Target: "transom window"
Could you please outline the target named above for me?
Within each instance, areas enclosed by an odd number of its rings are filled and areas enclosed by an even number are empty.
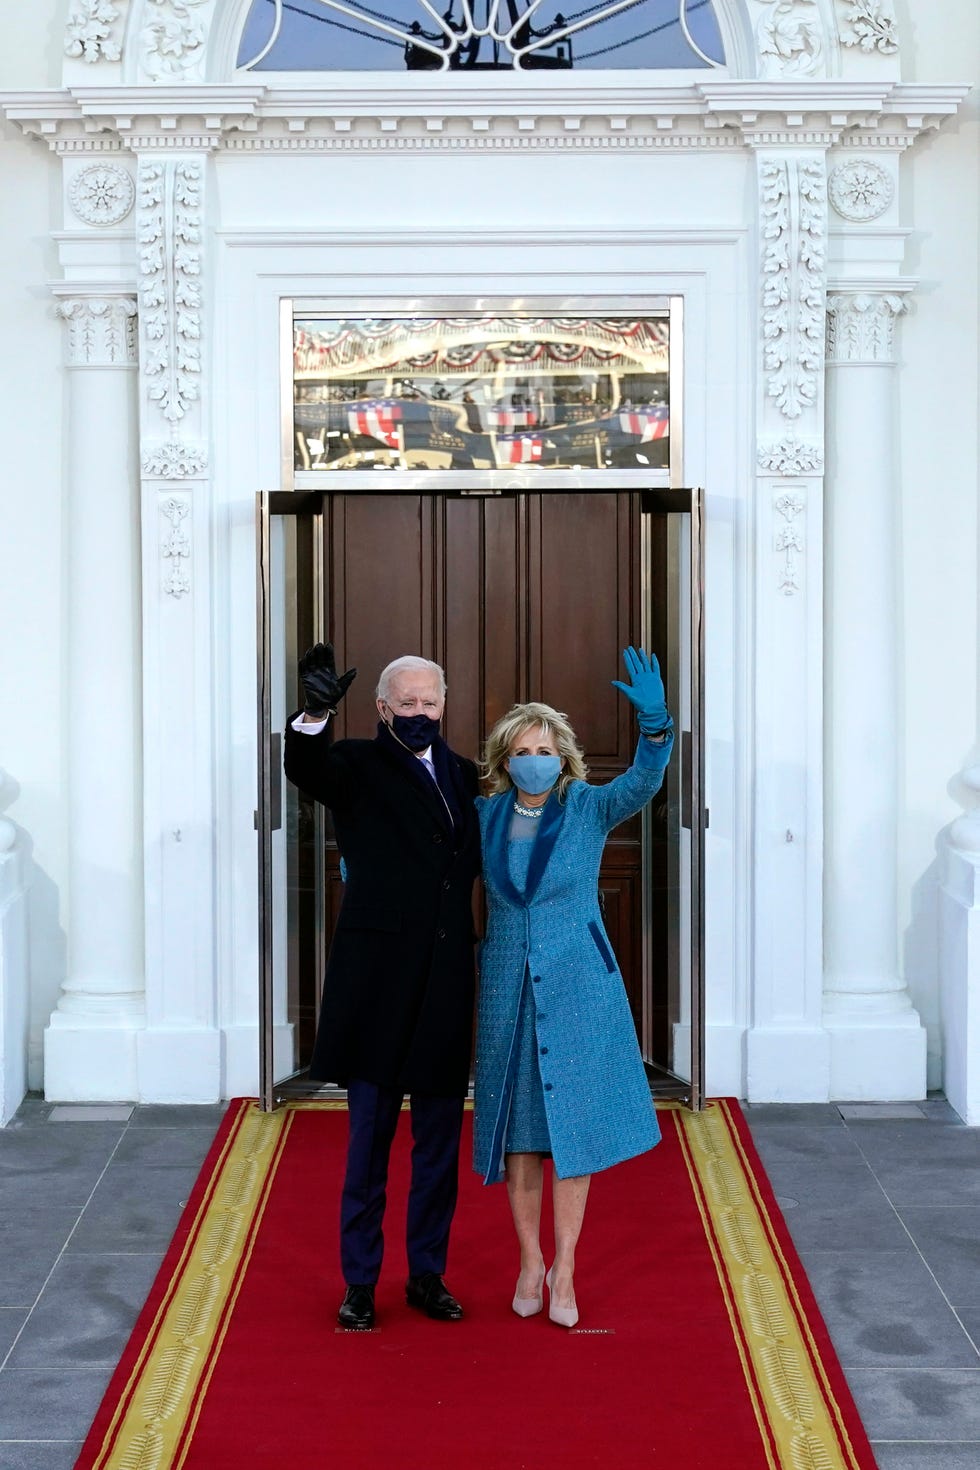
[[[723,66],[723,47],[711,0],[492,0],[336,0],[253,0],[241,38],[238,60],[239,69],[282,71],[478,71],[556,69],[667,69]]]
[[[517,468],[559,471],[650,471],[668,468],[670,440],[669,368],[670,320],[668,312],[640,317],[575,317],[487,314],[458,317],[335,318],[298,311],[293,320],[293,455],[295,472],[363,471],[499,471]]]

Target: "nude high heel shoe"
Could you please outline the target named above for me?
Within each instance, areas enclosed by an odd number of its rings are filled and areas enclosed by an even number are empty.
[[[530,1298],[522,1298],[515,1293],[512,1303],[512,1309],[520,1317],[527,1318],[540,1313],[543,1309],[543,1286],[536,1295]]]
[[[549,1290],[549,1319],[557,1324],[569,1328],[574,1327],[579,1319],[579,1313],[577,1307],[563,1307],[556,1304],[551,1294],[551,1283],[552,1269],[548,1270],[545,1280]]]

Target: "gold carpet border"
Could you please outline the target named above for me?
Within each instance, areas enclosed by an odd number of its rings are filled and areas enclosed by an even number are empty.
[[[768,1463],[772,1470],[861,1470],[857,1459],[760,1192],[725,1103],[713,1102],[702,1113],[671,1107],[729,1313],[750,1396],[760,1427]]]
[[[181,1258],[121,1397],[93,1470],[166,1470],[181,1465],[240,1285],[293,1116],[293,1107],[262,1114],[254,1103],[246,1102],[217,1162]]]

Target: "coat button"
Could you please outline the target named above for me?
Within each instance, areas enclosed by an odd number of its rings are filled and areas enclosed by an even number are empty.
[[[443,890],[448,891],[451,886],[450,881],[447,879],[443,881],[442,886]]]
[[[432,838],[433,842],[437,844],[441,844],[443,840],[442,834],[438,833],[434,833]]]
[[[547,1055],[549,1050],[547,1046],[540,1047],[540,1055]]]
[[[446,936],[446,932],[444,928],[440,928],[437,932],[437,937],[440,939],[444,939]]]
[[[550,1083],[544,1083],[544,1091],[549,1092],[553,1090],[553,1085]]]
[[[540,983],[541,977],[539,976],[532,976],[533,983]]]

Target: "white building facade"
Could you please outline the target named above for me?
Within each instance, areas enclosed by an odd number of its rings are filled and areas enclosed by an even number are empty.
[[[980,21],[972,0],[714,0],[721,63],[638,70],[277,71],[240,67],[249,0],[42,0],[7,19],[2,83],[4,419],[8,469],[2,503],[0,794],[18,940],[1,949],[5,1071],[54,1098],[206,1101],[255,1091],[258,1071],[254,495],[282,484],[280,300],[554,299],[683,299],[683,483],[705,486],[707,523],[707,698],[706,1001],[708,1091],[764,1100],[914,1099],[941,1085],[967,1121],[980,1121],[980,758],[977,737],[978,132],[975,81]]]

